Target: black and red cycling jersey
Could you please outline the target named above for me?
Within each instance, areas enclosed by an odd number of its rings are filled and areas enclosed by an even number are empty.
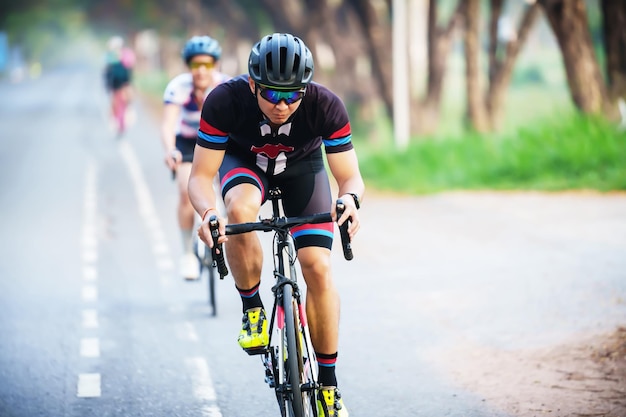
[[[250,89],[247,75],[241,75],[216,87],[208,96],[203,106],[197,141],[198,146],[219,150],[225,150],[227,154],[231,154],[255,164],[268,175],[277,175],[289,168],[290,164],[314,154],[323,144],[326,154],[352,150],[351,131],[348,115],[345,106],[338,96],[322,85],[315,83],[310,83],[299,107],[286,123],[275,129],[271,128],[267,119],[259,109],[256,98]]]

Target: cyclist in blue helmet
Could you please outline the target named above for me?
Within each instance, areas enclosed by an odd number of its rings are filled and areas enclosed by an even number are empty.
[[[212,248],[213,243],[207,223],[212,214],[220,216],[220,242],[225,242],[225,253],[242,301],[243,319],[238,342],[245,351],[251,354],[268,345],[267,316],[259,292],[263,252],[258,236],[252,233],[224,237],[226,223],[256,222],[259,210],[272,187],[279,186],[282,192],[283,206],[288,217],[336,211],[322,151],[326,154],[329,169],[337,183],[338,195],[344,201],[346,209],[339,223],[351,218],[349,233],[352,238],[360,228],[358,209],[365,189],[353,143],[348,115],[345,106],[338,96],[322,85],[312,82],[314,63],[311,52],[300,38],[286,33],[275,33],[264,37],[252,47],[248,63],[248,72],[215,88],[205,100],[189,184],[190,197],[197,212],[202,215],[203,222],[198,231],[199,237]],[[318,408],[322,417],[349,417],[338,388],[335,366],[337,358],[339,319],[339,296],[331,275],[331,249],[334,231],[333,223],[300,226],[292,229],[298,258],[307,285],[306,311],[319,371]],[[216,210],[217,196],[211,186],[215,176],[219,176],[226,214]]]
[[[182,58],[189,70],[172,79],[166,87],[163,98],[164,102],[163,116],[161,128],[161,139],[165,153],[164,157],[167,167],[175,172],[179,193],[179,202],[177,212],[178,223],[181,231],[183,246],[183,253],[179,265],[181,274],[187,281],[199,278],[199,262],[194,252],[193,243],[194,210],[189,200],[187,186],[200,118],[200,111],[205,98],[215,87],[230,78],[219,71],[217,65],[222,52],[218,41],[208,36],[194,36],[187,41],[182,51]]]

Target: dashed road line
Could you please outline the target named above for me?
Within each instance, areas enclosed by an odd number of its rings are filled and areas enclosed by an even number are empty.
[[[94,329],[99,327],[98,314],[96,309],[84,309],[82,312],[82,324],[83,328],[88,329]]]
[[[98,373],[84,373],[78,375],[77,393],[77,397],[86,398],[97,397],[101,397],[101,375]]]
[[[216,402],[217,398],[212,379],[210,374],[208,365],[205,359],[201,357],[192,357],[186,359],[186,366],[192,378],[194,386],[194,396],[200,401],[205,403],[202,408],[202,413],[203,417],[222,417],[220,409]]]
[[[82,289],[82,297],[83,301],[87,303],[91,303],[97,301],[98,297],[98,290],[96,286],[94,285],[84,285]]]
[[[81,295],[82,301],[89,306],[98,301],[98,290],[96,285],[97,277],[98,244],[97,231],[97,167],[93,161],[88,161],[85,176],[85,183],[83,209],[82,239],[81,244],[83,267],[83,279],[85,283],[82,288]],[[84,398],[101,397],[101,373],[79,373],[77,384],[77,397]],[[93,336],[81,339],[79,348],[80,356],[84,358],[98,358],[100,354],[100,344],[98,338]],[[98,311],[94,308],[84,308],[82,312],[82,325],[84,329],[90,331],[98,328]]]
[[[98,338],[82,338],[80,344],[80,356],[87,358],[98,358],[100,355],[100,347]]]
[[[179,329],[178,334],[179,339],[187,340],[190,341],[194,341],[194,342],[199,340],[195,327],[191,322],[184,322],[182,328]]]

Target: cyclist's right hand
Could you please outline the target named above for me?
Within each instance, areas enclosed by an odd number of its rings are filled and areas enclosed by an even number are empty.
[[[218,225],[217,233],[218,231],[218,239],[217,243],[221,244],[227,241],[228,239],[225,228],[226,226],[226,219],[219,217],[219,214],[216,209],[211,209],[204,213],[204,218],[198,229],[197,233],[200,238],[208,247],[212,248],[215,246],[214,237],[211,229],[209,224],[214,215],[217,219]]]
[[[182,163],[182,154],[179,150],[175,149],[174,150],[167,152],[165,156],[165,162],[167,166],[170,170],[175,171],[180,163]]]

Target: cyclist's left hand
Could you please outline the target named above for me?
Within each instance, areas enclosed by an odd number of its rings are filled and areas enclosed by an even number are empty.
[[[179,150],[175,149],[169,152],[166,152],[164,159],[166,164],[170,170],[175,171],[176,171],[182,160],[183,159],[182,154]]]
[[[360,228],[360,223],[358,211],[355,204],[353,199],[350,195],[346,196],[345,195],[340,197],[344,205],[345,209],[343,214],[338,220],[337,217],[336,204],[333,204],[331,215],[337,222],[338,225],[342,225],[345,221],[349,220],[348,232],[351,240],[353,239]]]
[[[228,238],[225,234],[226,219],[219,216],[219,212],[212,210],[206,214],[205,218],[200,225],[197,231],[199,237],[208,247],[213,248],[214,244],[213,239],[209,225],[210,216],[214,215],[218,216],[218,227],[219,234],[218,243],[222,243],[227,242]]]

